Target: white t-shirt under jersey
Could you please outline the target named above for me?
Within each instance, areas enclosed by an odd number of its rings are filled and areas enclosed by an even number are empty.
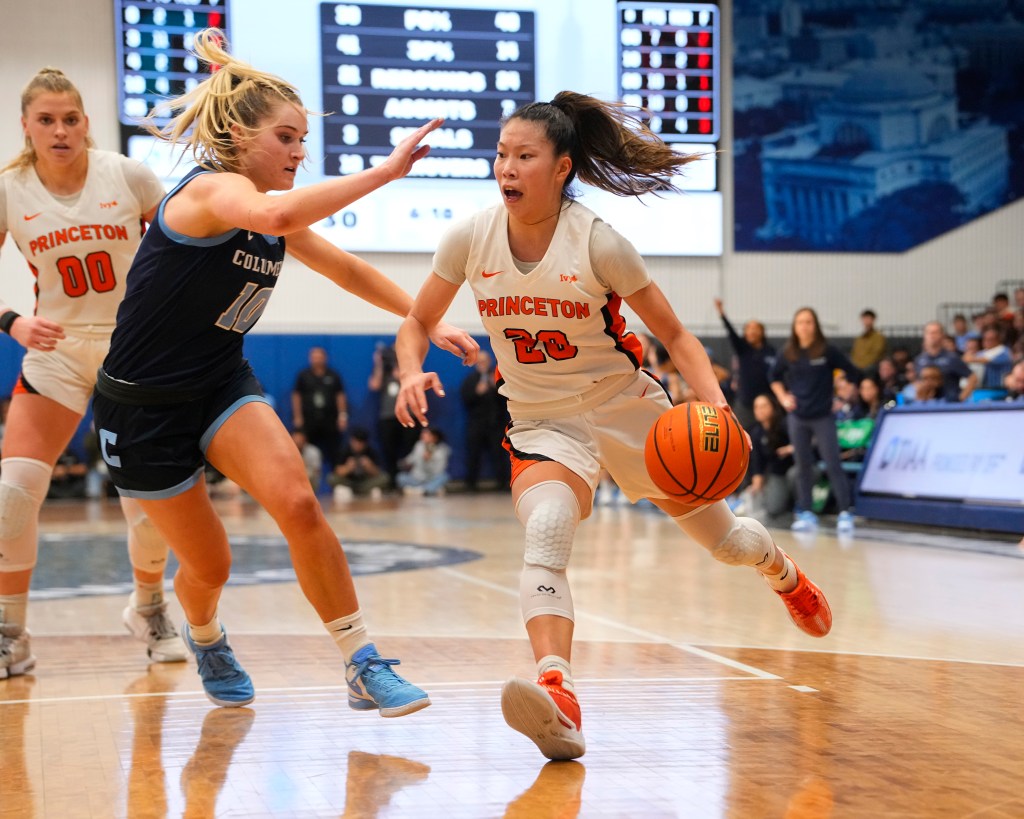
[[[651,283],[649,274],[635,247],[586,207],[572,202],[561,212],[554,236],[541,262],[531,266],[513,258],[507,239],[508,215],[502,202],[457,225],[444,235],[434,256],[433,271],[452,284],[469,283],[476,298],[478,312],[495,354],[500,392],[511,401],[524,404],[546,403],[586,393],[605,378],[633,373],[641,363],[640,341],[627,331],[620,311],[621,299]]]
[[[111,332],[125,287],[125,279],[143,234],[141,216],[159,203],[165,190],[153,172],[139,162],[113,152],[90,150],[86,183],[78,195],[59,198],[45,189],[33,167],[0,173],[0,233],[9,233],[35,274],[37,299],[34,313],[54,320],[72,332],[77,328]]]

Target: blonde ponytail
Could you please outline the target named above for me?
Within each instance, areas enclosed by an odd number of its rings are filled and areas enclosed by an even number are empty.
[[[211,28],[199,32],[195,37],[193,53],[212,67],[211,76],[185,94],[157,105],[143,121],[143,126],[148,132],[165,141],[185,146],[186,152],[190,149],[196,163],[205,168],[235,171],[239,170],[239,151],[231,129],[236,126],[246,135],[256,134],[260,121],[281,101],[296,105],[306,113],[296,88],[278,77],[258,70],[229,54],[223,31]]]

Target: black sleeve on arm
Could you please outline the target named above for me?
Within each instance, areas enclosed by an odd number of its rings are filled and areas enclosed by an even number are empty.
[[[731,344],[737,353],[741,353],[746,351],[751,347],[748,343],[735,329],[723,312],[720,317],[725,328]]]

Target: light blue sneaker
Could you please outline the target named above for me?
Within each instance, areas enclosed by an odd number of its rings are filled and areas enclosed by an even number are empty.
[[[358,650],[346,667],[346,678],[349,690],[348,701],[351,708],[358,710],[379,710],[382,717],[397,717],[412,713],[430,705],[430,700],[426,692],[405,680],[394,672],[391,667],[400,663],[397,659],[382,659],[374,644],[370,643]]]
[[[798,511],[793,522],[790,527],[792,531],[799,532],[815,532],[818,528],[818,518],[812,511]]]
[[[836,529],[839,534],[840,533],[849,534],[853,532],[855,527],[854,518],[851,512],[847,511],[843,511],[838,514]]]
[[[246,705],[254,701],[254,687],[249,676],[237,661],[227,641],[226,634],[223,630],[220,640],[209,646],[199,646],[192,639],[187,622],[180,631],[187,647],[196,657],[198,669],[206,695],[216,705],[228,707],[237,707]]]

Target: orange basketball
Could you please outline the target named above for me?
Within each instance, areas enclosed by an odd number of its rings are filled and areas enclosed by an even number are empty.
[[[645,459],[647,470],[654,483],[672,499],[695,505],[719,500],[734,492],[741,482],[748,467],[750,451],[746,435],[733,414],[704,402],[690,402],[675,406],[661,415],[648,433],[645,448]]]

